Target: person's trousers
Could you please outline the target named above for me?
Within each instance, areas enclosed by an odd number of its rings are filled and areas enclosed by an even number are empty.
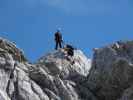
[[[56,42],[55,50],[56,49],[57,51],[58,47],[62,48],[62,46],[61,42]]]

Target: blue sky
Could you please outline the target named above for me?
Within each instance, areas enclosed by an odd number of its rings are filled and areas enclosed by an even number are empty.
[[[90,57],[93,55],[92,49],[96,47],[100,47],[108,44],[118,40],[133,40],[133,0],[0,0],[0,36],[5,37],[11,40],[11,41],[15,41],[18,46],[24,50],[25,54],[31,62],[38,60],[37,59],[41,56],[54,49],[54,41],[53,39],[54,33],[58,27],[62,29],[63,39],[64,37],[65,42],[72,44],[76,47],[82,49],[87,56]]]

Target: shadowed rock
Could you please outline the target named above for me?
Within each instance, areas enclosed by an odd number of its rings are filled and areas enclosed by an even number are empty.
[[[123,41],[118,41],[117,43],[101,48],[96,50],[93,57],[92,67],[88,76],[86,86],[88,86],[89,89],[94,92],[97,97],[101,100],[116,100],[122,96],[123,92],[133,84],[133,47],[133,41],[121,42]],[[125,100],[131,100],[129,99],[122,99]]]

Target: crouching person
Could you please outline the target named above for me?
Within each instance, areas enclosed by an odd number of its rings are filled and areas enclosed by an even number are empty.
[[[68,44],[64,46],[65,56],[66,59],[71,62],[72,66],[74,63],[74,57],[73,59],[74,53],[74,47]]]

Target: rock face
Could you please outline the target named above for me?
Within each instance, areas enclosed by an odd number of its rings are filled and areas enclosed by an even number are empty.
[[[53,53],[50,53],[39,59],[38,63],[40,66],[45,65],[45,67],[49,70],[50,74],[56,76],[54,75],[58,75],[64,79],[66,79],[74,77],[74,78],[78,76],[84,76],[84,77],[88,75],[90,67],[91,67],[91,60],[87,59],[84,55],[80,50],[75,50],[74,53],[75,54],[72,60],[74,60],[74,62],[76,63],[72,64],[72,61],[68,61],[65,56],[64,52],[63,52],[61,48],[60,50],[52,52]]]
[[[74,60],[74,65],[72,62],[65,58],[65,55],[61,48],[60,50],[56,51],[52,51],[54,52],[48,54],[43,57],[41,57],[35,65],[36,66],[32,66],[32,70],[30,73],[30,78],[36,82],[43,90],[48,96],[50,100],[81,100],[81,96],[79,96],[79,93],[78,88],[81,82],[85,81],[85,80],[89,72],[91,61],[85,57],[81,51],[79,50],[74,51],[75,53],[73,59],[70,60]]]
[[[42,57],[38,60],[36,64],[30,64],[26,59],[22,51],[16,47],[14,43],[8,41],[8,40],[0,38],[0,100],[81,100],[82,98],[79,94],[78,88],[79,88],[81,82],[83,82],[86,78],[89,72],[89,70],[91,66],[91,60],[87,59],[84,55],[80,50],[75,50],[75,53],[73,59],[71,59],[75,62],[73,63],[69,60],[65,58],[65,55],[62,50],[54,51]],[[90,95],[92,95],[93,97],[93,95],[90,91]]]
[[[74,55],[71,59],[67,59],[63,50],[64,49],[60,49],[56,51],[53,51],[42,57],[34,64],[30,64],[26,58],[21,50],[15,46],[15,44],[5,39],[0,38],[0,100],[133,100],[133,45],[133,41],[127,41],[125,42],[119,41],[111,45],[98,49],[94,49],[94,55],[92,61],[87,58],[80,50],[75,50]]]
[[[3,39],[0,39],[0,100],[49,100],[48,96],[44,93],[42,89],[32,80],[30,79],[29,74],[29,70],[30,66],[23,55],[22,51],[19,49],[12,43],[7,40]]]
[[[99,100],[131,100],[133,99],[132,94],[133,74],[133,41],[121,42],[123,41],[118,41],[117,43],[98,49],[96,49],[94,55],[91,69],[89,74],[88,75],[86,85],[92,91],[93,91]]]

